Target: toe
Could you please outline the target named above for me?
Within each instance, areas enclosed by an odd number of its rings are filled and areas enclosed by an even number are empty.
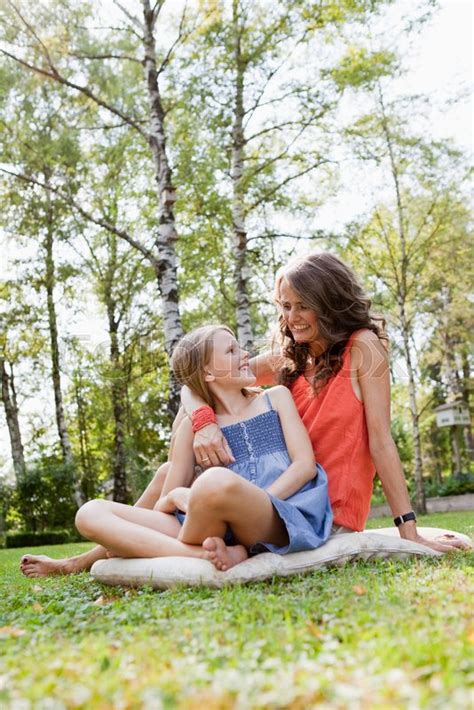
[[[203,546],[203,548],[210,552],[214,552],[215,553],[217,546],[215,539],[211,537],[204,539]]]

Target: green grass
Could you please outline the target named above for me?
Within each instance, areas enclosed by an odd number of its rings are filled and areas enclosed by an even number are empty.
[[[179,589],[158,592],[105,587],[90,580],[89,575],[35,580],[23,578],[16,567],[23,550],[0,550],[0,623],[1,629],[0,707],[16,708],[98,708],[102,710],[144,708],[152,710],[174,708],[222,710],[229,708],[365,708],[374,709],[415,708],[471,708],[469,680],[473,681],[472,554],[463,552],[438,559],[414,560],[407,562],[379,561],[317,571],[308,575],[219,590]],[[474,513],[451,513],[426,516],[419,524],[453,528],[471,535],[474,531]],[[89,549],[87,543],[35,549],[57,557]],[[386,519],[371,522],[371,527],[387,525]]]

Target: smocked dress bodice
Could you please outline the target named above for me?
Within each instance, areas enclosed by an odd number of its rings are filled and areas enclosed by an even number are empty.
[[[272,408],[269,396],[266,392],[264,396],[269,407],[268,411],[246,420],[233,424],[220,427],[236,461],[227,467],[245,479],[265,491],[291,464],[278,412]],[[268,550],[282,554],[316,548],[326,541],[331,531],[332,515],[328,497],[327,478],[323,468],[315,463],[314,477],[292,495],[283,500],[268,493],[274,507],[286,526],[289,542],[287,546],[281,547],[262,541],[251,548],[253,552]]]

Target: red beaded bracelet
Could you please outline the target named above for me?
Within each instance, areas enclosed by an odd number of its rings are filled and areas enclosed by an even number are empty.
[[[195,433],[206,426],[210,424],[217,424],[217,421],[215,413],[211,406],[203,406],[192,412],[191,418],[192,426],[192,431]]]

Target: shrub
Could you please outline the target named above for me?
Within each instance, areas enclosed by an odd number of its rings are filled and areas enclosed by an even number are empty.
[[[74,500],[74,469],[66,465],[56,456],[43,455],[28,465],[25,474],[17,481],[15,493],[15,504],[21,519],[21,528],[37,532],[48,530],[62,530],[72,528],[77,507]]]
[[[75,531],[65,530],[50,530],[41,532],[27,531],[11,532],[6,534],[5,545],[8,548],[16,548],[20,547],[67,543],[81,539]]]
[[[467,473],[461,473],[455,477],[451,477],[441,483],[434,483],[430,482],[425,484],[425,492],[428,497],[434,497],[438,496],[442,497],[454,495],[460,495],[468,493],[474,493],[474,475]]]

